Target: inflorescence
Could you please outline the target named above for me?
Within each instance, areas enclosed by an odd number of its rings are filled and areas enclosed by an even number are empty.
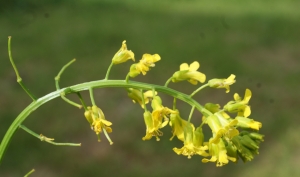
[[[249,118],[251,111],[248,103],[253,93],[247,88],[243,99],[236,92],[234,95],[234,100],[230,101],[222,107],[218,104],[210,103],[205,104],[206,111],[202,118],[202,123],[198,126],[190,122],[192,113],[188,120],[181,118],[180,112],[176,106],[176,98],[172,109],[164,106],[163,106],[161,97],[157,93],[155,89],[144,91],[140,89],[132,88],[127,88],[128,96],[135,103],[139,103],[144,111],[143,115],[146,127],[146,134],[141,140],[150,140],[154,136],[158,142],[163,134],[162,129],[168,125],[171,127],[173,135],[170,140],[176,137],[184,143],[182,148],[172,148],[176,154],[186,156],[190,158],[194,155],[199,155],[204,157],[202,163],[215,162],[217,166],[222,166],[226,164],[230,161],[236,162],[240,157],[244,162],[253,160],[255,154],[258,154],[259,145],[263,140],[263,136],[257,132],[262,127],[261,123]],[[184,63],[179,66],[180,70],[175,72],[166,82],[165,87],[171,82],[187,81],[194,85],[206,82],[206,75],[198,71],[200,66],[199,62],[195,61],[190,64]],[[85,112],[85,116],[90,124],[92,129],[97,134],[104,132],[111,145],[113,144],[107,133],[113,132],[111,128],[112,123],[106,120],[101,109],[94,105]],[[157,54],[144,54],[139,62],[132,64],[126,78],[127,83],[130,77],[133,78],[141,74],[144,75],[162,58]],[[197,92],[206,87],[217,88],[225,88],[228,94],[230,90],[230,86],[236,82],[235,75],[231,74],[228,78],[220,79],[211,79],[192,93],[190,97],[194,96]],[[131,50],[127,50],[126,41],[123,41],[121,49],[115,54],[112,60],[112,65],[119,64],[131,60],[135,61],[134,54]],[[202,129],[205,124],[212,130],[212,135],[206,143]],[[151,103],[151,111],[147,109],[147,103]],[[192,107],[192,112],[194,111],[194,107]]]
[[[135,61],[135,57],[132,51],[127,49],[126,41],[123,41],[122,45],[119,51],[113,56],[112,61],[103,80],[80,84],[66,88],[60,89],[59,84],[60,77],[63,72],[75,59],[64,66],[55,78],[55,82],[57,91],[37,99],[24,85],[11,56],[10,45],[10,36],[9,39],[9,57],[17,76],[17,81],[32,99],[33,103],[28,106],[16,119],[12,124],[2,141],[0,147],[0,161],[11,137],[18,127],[22,129],[43,141],[56,145],[80,146],[80,144],[66,143],[55,143],[52,138],[48,138],[41,134],[37,134],[21,124],[31,112],[44,103],[58,96],[68,103],[79,108],[84,108],[84,116],[100,142],[100,134],[103,133],[112,146],[113,142],[109,136],[112,131],[112,122],[107,119],[102,111],[97,105],[94,99],[93,90],[98,87],[107,87],[112,86],[125,88],[129,97],[134,103],[138,103],[144,111],[143,116],[146,128],[145,135],[141,139],[145,141],[154,138],[159,142],[165,127],[170,126],[173,135],[170,140],[176,138],[184,143],[182,147],[172,149],[176,154],[186,156],[190,158],[194,155],[198,155],[203,156],[202,163],[215,162],[217,166],[227,165],[230,161],[237,162],[240,157],[244,162],[251,161],[258,152],[260,143],[264,140],[264,135],[257,133],[262,126],[261,123],[250,118],[251,110],[249,103],[252,93],[250,89],[246,89],[243,98],[237,93],[233,94],[233,99],[223,106],[213,103],[207,103],[203,106],[196,101],[192,97],[201,90],[207,87],[216,88],[224,88],[226,93],[230,93],[230,86],[236,82],[234,73],[227,78],[219,79],[217,78],[209,80],[206,84],[206,75],[199,71],[200,66],[199,62],[195,61],[190,64],[186,63],[181,64],[179,68],[166,82],[163,86],[131,81],[130,78],[134,78],[141,74],[146,75],[156,63],[162,59],[159,54],[144,54],[139,62],[132,64],[124,80],[109,80],[109,74],[113,65],[121,64],[129,60]],[[170,82],[177,83],[175,82],[187,81],[194,85],[201,83],[203,84],[189,95],[183,93],[172,89],[168,87]],[[175,107],[177,98],[191,105],[191,111],[189,117],[185,120],[180,114],[180,108]],[[173,107],[169,108],[163,105],[162,99],[159,95],[160,91],[174,97]],[[195,125],[191,120],[195,108],[202,113],[202,121],[200,125]],[[80,93],[82,90],[89,90],[92,105],[87,107]],[[70,93],[76,93],[82,104],[78,104],[65,97]],[[211,136],[204,136],[203,129],[207,125],[211,131]]]

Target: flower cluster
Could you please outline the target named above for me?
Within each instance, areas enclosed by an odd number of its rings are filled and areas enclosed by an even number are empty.
[[[202,163],[215,162],[217,166],[227,165],[230,161],[237,162],[240,157],[244,162],[252,160],[254,155],[258,154],[259,145],[263,140],[264,136],[258,133],[259,129],[263,126],[261,123],[250,118],[251,112],[249,102],[252,95],[251,89],[246,89],[243,99],[235,92],[234,99],[222,107],[218,104],[208,103],[202,106],[191,97],[205,87],[218,88],[224,88],[228,94],[230,91],[230,86],[236,82],[235,75],[231,74],[228,78],[218,78],[212,79],[198,88],[190,95],[185,99],[189,99],[192,107],[191,113],[188,120],[183,119],[178,108],[176,108],[176,99],[174,99],[173,109],[167,107],[162,104],[162,99],[158,94],[155,87],[144,89],[149,87],[138,87],[134,88],[126,87],[129,98],[135,103],[139,103],[141,107],[144,111],[143,116],[146,128],[146,133],[142,140],[150,140],[154,136],[158,142],[163,134],[162,129],[169,125],[173,134],[170,140],[176,138],[183,143],[183,147],[179,148],[172,148],[176,154],[186,156],[190,158],[194,155],[198,155],[203,156]],[[194,85],[206,82],[206,75],[198,71],[200,66],[199,62],[195,61],[190,64],[184,63],[180,65],[179,70],[175,72],[167,81],[164,87],[167,91],[169,82],[174,82],[187,81]],[[107,133],[113,132],[110,127],[112,123],[106,120],[101,109],[96,106],[86,108],[85,116],[90,124],[93,131],[98,135],[103,131],[107,138],[112,143]],[[155,62],[159,61],[162,58],[157,54],[144,54],[139,62],[132,64],[126,78],[126,83],[128,83],[129,77],[133,78],[141,74],[146,75],[150,68],[155,66]],[[112,64],[119,64],[127,61],[131,59],[135,61],[133,52],[127,49],[126,42],[124,41],[120,50],[114,56],[112,60]],[[195,107],[203,114],[202,122],[199,126],[195,126],[191,121],[192,114]],[[207,125],[211,131],[211,136],[205,139],[203,129],[203,125]],[[177,92],[174,97],[179,99],[183,97],[181,92]],[[151,102],[151,111],[146,105]]]

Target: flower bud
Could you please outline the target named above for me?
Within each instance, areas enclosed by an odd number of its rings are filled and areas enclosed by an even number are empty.
[[[113,64],[119,64],[125,62],[130,59],[133,59],[131,60],[135,61],[134,57],[134,53],[130,50],[127,50],[127,48],[126,41],[124,40],[120,49],[114,56],[112,60]]]

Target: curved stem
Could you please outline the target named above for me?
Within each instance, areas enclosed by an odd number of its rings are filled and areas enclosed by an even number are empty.
[[[73,60],[72,60],[62,67],[62,68],[59,72],[57,76],[55,78],[55,85],[57,90],[60,90],[60,88],[59,84],[60,78],[65,69],[70,66],[70,65],[76,61],[75,57]],[[61,94],[61,98],[68,103],[74,106],[79,108],[80,110],[82,107],[82,106],[72,101],[65,97],[65,93],[63,91]]]
[[[62,68],[59,72],[57,76],[55,78],[55,85],[57,90],[61,89],[60,88],[59,85],[60,78],[65,69],[77,60],[75,59],[72,60],[62,67]]]
[[[90,98],[93,106],[97,106],[96,105],[94,98],[93,88],[91,87],[89,88]]]
[[[143,94],[143,89],[140,89],[142,101],[143,107],[145,111],[146,112],[147,112],[147,108],[145,103],[144,92]],[[153,96],[154,98],[154,95]]]
[[[108,80],[109,74],[111,69],[113,65],[113,63],[112,61],[108,68],[105,78],[105,80]]]
[[[35,172],[35,169],[33,169],[27,173],[24,177],[27,177],[34,172]]]
[[[130,75],[128,74],[130,73],[127,74],[125,79],[126,83],[128,83]]]
[[[54,139],[53,138],[49,138],[41,134],[39,135],[26,127],[27,126],[21,125],[18,126],[28,133],[37,138],[41,140],[54,145],[67,146],[81,146],[81,143],[61,143],[53,142]]]
[[[174,96],[173,103],[173,110],[176,110],[176,98]]]
[[[86,105],[80,93],[81,92],[76,92],[76,93],[78,96],[81,102],[81,103],[83,106],[86,112],[88,110]]]
[[[28,90],[24,84],[23,85],[22,79],[19,74],[18,70],[13,60],[11,52],[11,36],[9,36],[8,39],[8,53],[10,61],[13,67],[17,77],[17,81],[25,92],[30,96],[33,101],[35,101],[37,99],[29,90],[29,88]]]
[[[167,87],[170,82],[173,78],[173,76],[169,78],[166,82],[164,86]]]
[[[203,85],[194,91],[190,96],[191,97],[192,97],[197,93],[204,88],[208,86],[208,84],[205,84]]]
[[[61,97],[63,100],[71,105],[72,105],[80,109],[82,108],[82,105],[76,103],[72,101],[65,97],[65,93],[62,92],[61,95]]]
[[[156,91],[164,93],[181,100],[193,106],[198,110],[205,116],[207,117],[213,113],[207,110],[201,105],[196,101],[189,96],[178,91],[162,86],[157,85],[131,81],[127,83],[123,80],[99,80],[97,81],[93,81],[79,84],[71,86],[72,87],[63,88],[57,91],[48,94],[40,98],[33,102],[24,109],[17,117],[10,126],[4,136],[0,145],[0,163],[3,158],[6,149],[13,135],[24,120],[35,110],[39,107],[55,98],[60,97],[61,92],[64,92],[66,94],[88,90],[91,88],[117,87],[129,88],[133,88],[146,90],[150,90],[154,87]]]
[[[189,119],[188,117],[188,122],[190,122],[191,118],[195,108],[195,106],[193,106],[190,112]]]

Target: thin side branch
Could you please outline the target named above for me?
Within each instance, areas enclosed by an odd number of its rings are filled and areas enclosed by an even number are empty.
[[[22,79],[19,74],[18,70],[13,60],[11,52],[11,36],[9,36],[8,39],[8,53],[10,61],[13,67],[17,77],[17,81],[25,92],[30,96],[33,101],[36,101],[37,98],[30,92],[28,88],[26,88],[22,81]]]
[[[41,134],[38,134],[29,129],[25,126],[23,125],[19,125],[19,127],[26,131],[28,133],[41,140],[54,145],[67,146],[81,146],[81,143],[61,143],[53,142],[54,139],[53,138],[49,138]]]

